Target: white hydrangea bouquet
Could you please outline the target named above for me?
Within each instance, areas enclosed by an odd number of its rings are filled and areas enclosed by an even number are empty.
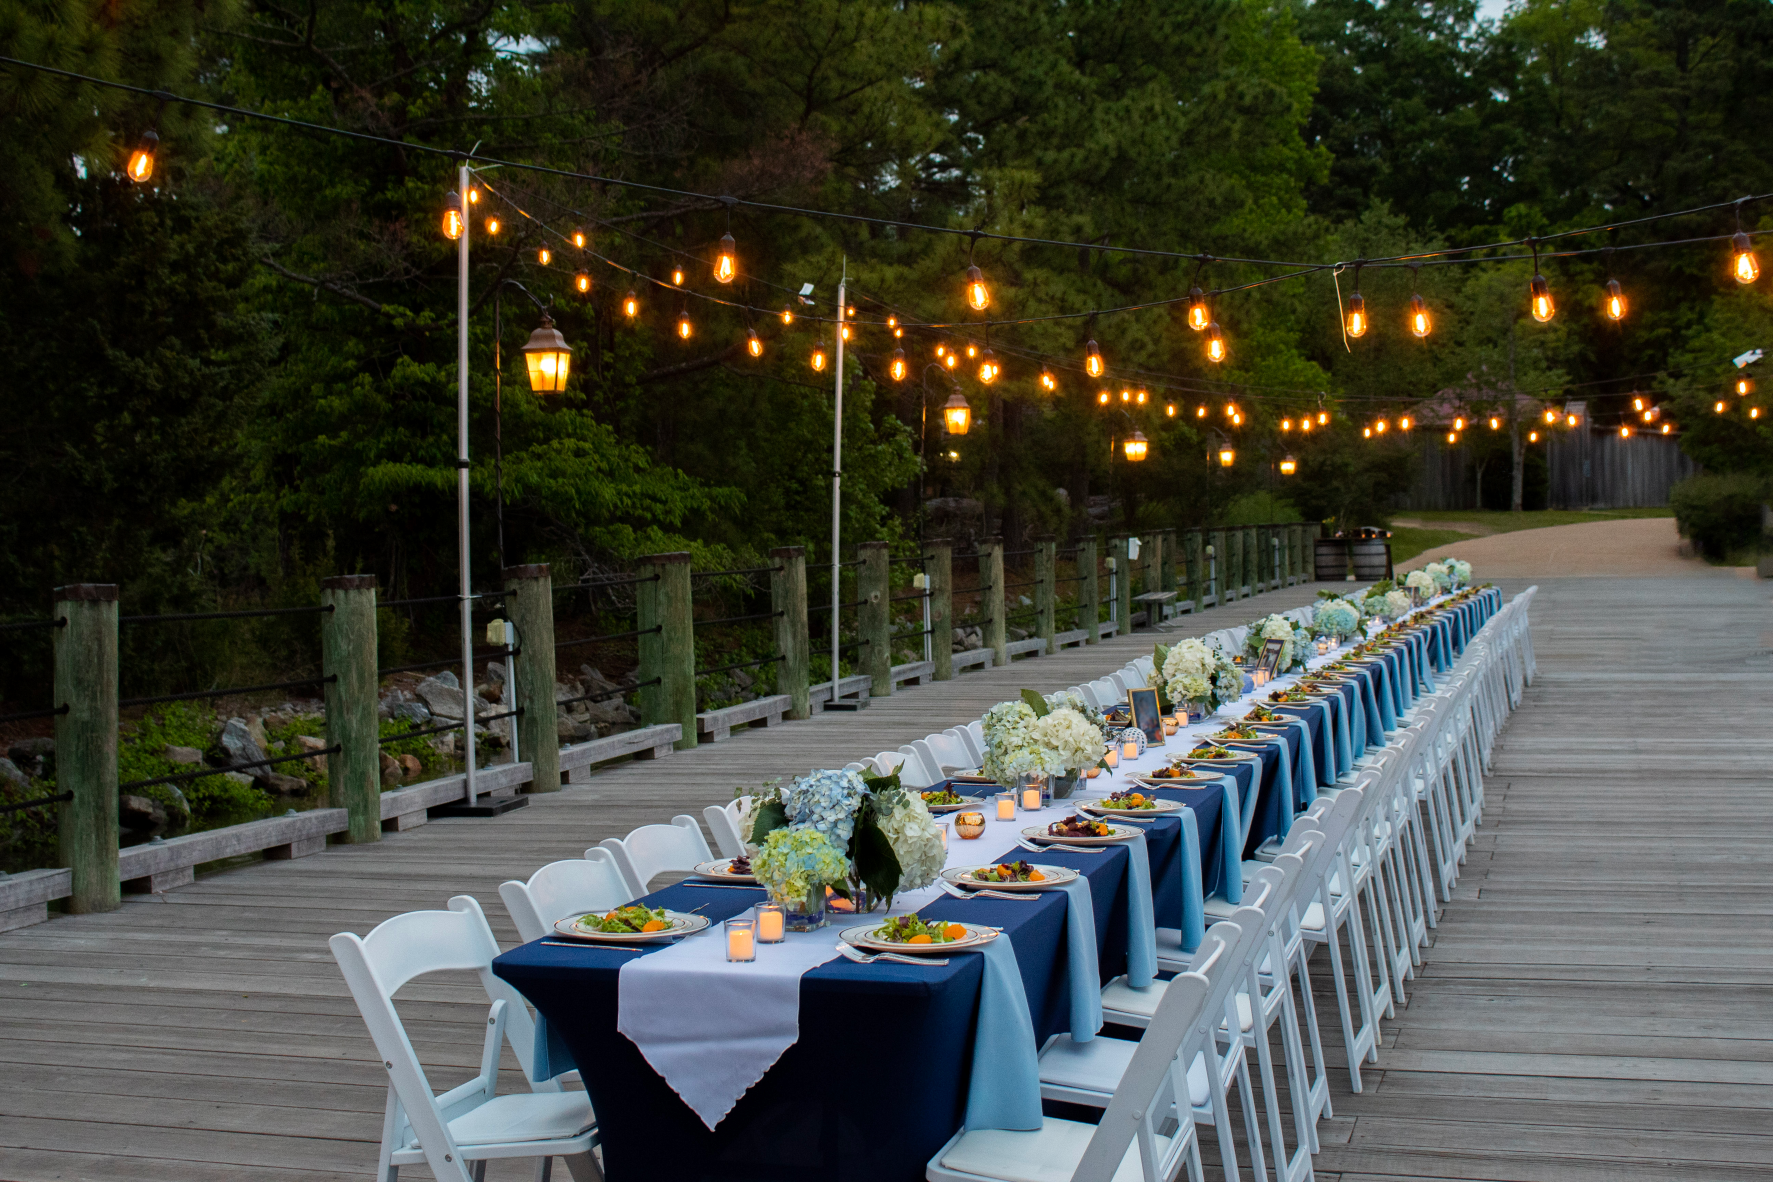
[[[1360,632],[1361,610],[1359,606],[1344,598],[1337,597],[1321,601],[1315,606],[1313,625],[1319,634],[1332,636],[1340,640]]]
[[[1308,631],[1294,626],[1291,621],[1277,613],[1250,623],[1247,627],[1245,646],[1246,656],[1252,659],[1259,658],[1269,640],[1278,639],[1283,641],[1277,672],[1288,672],[1304,668],[1310,648]]]
[[[1422,569],[1434,582],[1437,592],[1445,593],[1451,589],[1453,578],[1449,566],[1444,562],[1432,562],[1425,565]]]
[[[1230,656],[1198,639],[1191,638],[1180,641],[1167,652],[1161,669],[1166,693],[1171,702],[1200,703],[1209,713],[1242,695],[1243,673]]]
[[[817,770],[785,784],[766,785],[752,805],[749,837],[759,850],[752,861],[754,874],[775,900],[796,914],[822,910],[823,888],[828,885],[866,911],[882,901],[889,907],[896,892],[933,884],[946,859],[940,833],[920,793],[901,788],[897,775],[877,777],[844,770]]]
[[[1437,584],[1435,578],[1426,570],[1419,569],[1408,572],[1405,582],[1405,588],[1410,592],[1417,592],[1425,599],[1433,596],[1437,590]]]
[[[1457,588],[1471,585],[1472,568],[1469,562],[1449,557],[1443,561],[1452,579],[1452,586]]]
[[[1024,690],[1021,698],[997,704],[986,713],[981,723],[986,750],[982,771],[1001,784],[1012,785],[1022,776],[1035,775],[1060,776],[1097,765],[1105,750],[1101,724],[1067,702],[1056,703],[1031,690]]]
[[[1409,611],[1413,605],[1410,597],[1405,591],[1394,589],[1384,595],[1385,614],[1394,619],[1400,617]]]

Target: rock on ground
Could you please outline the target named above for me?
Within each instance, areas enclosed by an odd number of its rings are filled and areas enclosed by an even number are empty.
[[[465,713],[464,698],[459,682],[451,672],[445,672],[426,679],[415,688],[415,692],[432,714],[445,719],[456,720],[463,718]]]
[[[119,797],[119,812],[120,822],[125,829],[132,831],[145,831],[167,827],[169,817],[163,806],[150,798],[131,794],[125,794]]]
[[[183,765],[195,765],[202,761],[202,752],[196,748],[169,744],[164,748],[163,757],[176,764]]]
[[[263,761],[266,757],[261,745],[253,737],[245,720],[232,717],[224,726],[216,742],[224,756],[224,764],[232,765]]]

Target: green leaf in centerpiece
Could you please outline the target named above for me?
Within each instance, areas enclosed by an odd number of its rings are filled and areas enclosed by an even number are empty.
[[[750,840],[754,844],[761,845],[771,832],[788,827],[788,820],[783,805],[778,801],[772,801],[759,809],[756,815]]]
[[[1032,689],[1023,688],[1020,692],[1022,700],[1035,712],[1037,718],[1046,716],[1051,710],[1041,693]]]
[[[902,788],[899,771],[896,770],[886,775],[880,775],[864,772],[860,773],[864,782],[869,789],[877,794],[890,791],[898,790]]]
[[[856,868],[857,876],[877,898],[888,901],[896,892],[903,872],[890,842],[879,826],[874,810],[865,807],[858,816],[850,847],[850,854]]]

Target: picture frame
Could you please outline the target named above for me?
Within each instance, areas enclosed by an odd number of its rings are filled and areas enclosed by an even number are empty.
[[[1164,743],[1164,731],[1161,709],[1156,688],[1129,688],[1128,693],[1133,725],[1145,734],[1150,745],[1156,746]]]
[[[1279,671],[1280,658],[1285,644],[1285,639],[1270,639],[1266,640],[1255,667],[1259,671],[1263,672],[1270,678],[1274,677]]]

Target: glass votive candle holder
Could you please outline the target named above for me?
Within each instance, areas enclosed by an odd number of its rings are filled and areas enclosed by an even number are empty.
[[[779,903],[764,902],[754,906],[754,915],[756,926],[756,938],[759,943],[779,943],[785,939],[786,923],[786,911]]]
[[[946,818],[937,820],[936,826],[940,841],[944,849],[947,849],[949,845],[949,825]]]
[[[1017,809],[1015,792],[1011,791],[1006,791],[996,795],[996,815],[998,820],[1007,821],[1015,819]]]
[[[1118,762],[1118,752],[1116,748],[1111,746],[1106,751],[1102,762],[1110,769],[1116,768]]]
[[[750,917],[736,918],[725,920],[724,927],[727,944],[727,961],[732,962],[750,962],[756,959],[756,920]]]
[[[982,836],[986,828],[985,817],[982,812],[962,812],[954,815],[954,830],[964,840],[976,839]]]
[[[1021,806],[1024,811],[1037,811],[1043,806],[1042,799],[1042,788],[1038,785],[1028,785],[1021,790]]]
[[[1168,736],[1176,733],[1179,725],[1178,720],[1176,715],[1172,714],[1163,718],[1164,733]]]

